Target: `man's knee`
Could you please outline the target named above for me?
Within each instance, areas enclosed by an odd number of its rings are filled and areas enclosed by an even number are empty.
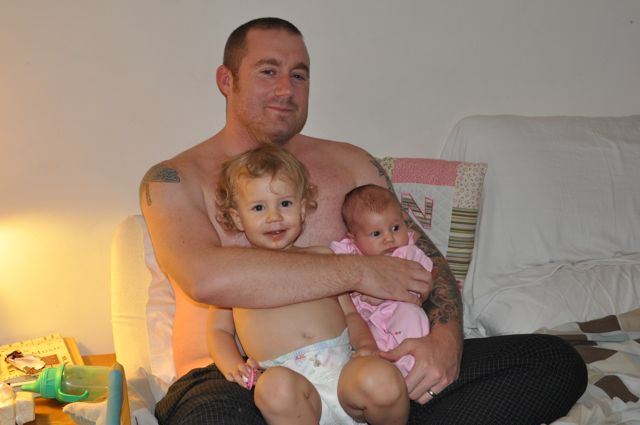
[[[587,369],[584,361],[576,349],[567,342],[559,337],[551,335],[537,335],[543,339],[545,344],[548,348],[548,360],[546,367],[550,375],[555,375],[560,385],[563,383],[569,384],[569,388],[576,392],[583,393],[587,384]]]
[[[252,393],[236,384],[226,381],[213,365],[207,368],[194,370],[183,377],[171,386],[166,396],[158,402],[155,413],[160,424],[200,424],[204,423],[229,424],[241,424],[264,425],[265,423],[254,403]]]

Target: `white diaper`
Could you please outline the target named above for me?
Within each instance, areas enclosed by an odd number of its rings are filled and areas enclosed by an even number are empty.
[[[266,369],[275,366],[284,366],[304,376],[314,385],[320,396],[322,407],[320,425],[344,425],[359,424],[344,411],[338,400],[337,387],[341,370],[351,357],[352,350],[347,329],[345,329],[341,335],[335,338],[309,345],[280,356],[276,359],[260,362],[260,366]]]

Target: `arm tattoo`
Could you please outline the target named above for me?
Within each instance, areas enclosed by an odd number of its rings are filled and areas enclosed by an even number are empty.
[[[462,305],[461,296],[456,284],[456,280],[449,267],[447,261],[430,239],[427,236],[421,227],[410,218],[407,207],[403,206],[403,210],[405,214],[407,226],[418,238],[415,244],[433,261],[433,288],[429,297],[423,304],[423,308],[429,317],[431,326],[437,323],[444,324],[452,320],[457,322],[462,326]],[[384,168],[375,158],[371,157],[371,161],[378,171],[379,175],[385,178],[389,189],[393,191],[393,186],[391,181]]]
[[[142,180],[140,187],[140,196],[141,198],[144,191],[146,200],[148,207],[152,204],[149,185],[150,182],[176,183],[180,183],[180,178],[176,169],[166,167],[162,162],[152,167],[145,175]]]

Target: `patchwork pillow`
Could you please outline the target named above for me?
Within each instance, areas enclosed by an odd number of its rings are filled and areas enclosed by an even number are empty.
[[[425,232],[438,249],[446,258],[461,288],[467,274],[472,257],[475,239],[475,232],[484,178],[487,167],[486,163],[477,163],[431,159],[401,158],[386,157],[378,160],[390,179],[398,198],[411,217]]]

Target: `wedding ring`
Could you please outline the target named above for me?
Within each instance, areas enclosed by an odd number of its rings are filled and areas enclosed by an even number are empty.
[[[428,389],[427,392],[432,398],[435,398],[438,394],[430,389]]]

